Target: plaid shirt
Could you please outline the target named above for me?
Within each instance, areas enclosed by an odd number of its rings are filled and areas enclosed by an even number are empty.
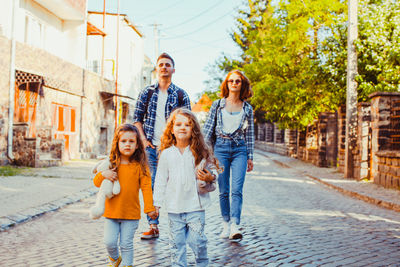
[[[136,105],[133,119],[133,123],[139,122],[142,123],[144,132],[146,136],[147,140],[151,141],[153,138],[158,99],[158,82],[154,84],[146,87],[140,92]],[[189,108],[187,109],[191,110],[191,106],[188,94],[182,89],[171,83],[167,91],[168,95],[165,110],[165,115],[166,121],[171,113],[175,108],[182,107]],[[183,104],[179,107],[178,94],[178,90],[182,90],[184,94],[183,100]],[[154,90],[150,100],[147,100],[149,90]],[[147,102],[148,104],[147,110],[145,110]]]
[[[227,136],[233,140],[237,143],[241,140],[245,139],[247,150],[247,158],[253,160],[254,148],[254,129],[253,108],[248,102],[244,101],[244,115],[241,120],[240,125],[238,129],[232,133],[228,134],[223,131],[223,125],[221,109],[225,107],[226,103],[226,99],[224,97],[223,99],[214,101],[211,107],[209,112],[205,123],[203,129],[205,140],[209,143],[211,143],[215,133],[216,137],[221,136]],[[215,116],[217,116],[217,122],[215,126]],[[220,100],[219,107],[217,107]]]

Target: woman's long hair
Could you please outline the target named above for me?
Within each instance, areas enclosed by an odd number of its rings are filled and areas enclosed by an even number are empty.
[[[253,93],[251,88],[249,79],[239,70],[235,69],[237,70],[233,70],[228,73],[225,79],[222,83],[220,87],[221,91],[221,96],[226,99],[229,95],[228,81],[231,75],[235,73],[241,77],[241,87],[240,94],[239,96],[240,100],[244,101],[251,97],[252,97]]]
[[[200,125],[197,119],[193,113],[189,110],[185,108],[178,108],[173,111],[170,116],[166,124],[166,127],[163,134],[161,138],[160,152],[176,144],[176,140],[173,134],[173,128],[176,118],[178,114],[182,115],[189,119],[190,127],[191,125],[190,149],[192,152],[195,159],[195,165],[198,165],[202,159],[207,159],[211,157],[212,153],[205,141],[202,133]]]
[[[110,169],[115,169],[117,170],[120,165],[121,161],[121,154],[119,148],[119,140],[122,134],[126,132],[133,132],[136,137],[136,148],[133,154],[129,158],[130,163],[135,161],[139,163],[144,173],[147,173],[148,169],[148,162],[143,143],[141,142],[140,133],[138,129],[134,125],[130,124],[122,124],[116,129],[114,135],[111,149],[109,158],[111,165]]]

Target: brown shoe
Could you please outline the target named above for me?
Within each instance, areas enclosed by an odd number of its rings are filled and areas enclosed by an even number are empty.
[[[146,232],[142,233],[141,239],[149,239],[158,238],[159,236],[159,231],[157,225],[151,225],[150,230]]]

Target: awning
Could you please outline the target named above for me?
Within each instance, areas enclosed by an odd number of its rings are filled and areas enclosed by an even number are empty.
[[[112,93],[105,91],[100,91],[100,94],[104,100],[105,101],[106,101],[114,97],[115,96],[128,99],[132,100],[136,100],[135,99],[129,96],[123,95]]]
[[[106,36],[106,33],[101,30],[91,23],[89,22],[87,22],[87,35],[97,35]]]

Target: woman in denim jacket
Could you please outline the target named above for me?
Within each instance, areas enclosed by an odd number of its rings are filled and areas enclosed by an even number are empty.
[[[214,149],[215,155],[224,169],[218,178],[220,206],[223,223],[221,237],[236,240],[242,239],[242,235],[239,229],[242,205],[242,193],[246,172],[252,171],[253,167],[254,135],[254,130],[253,111],[252,107],[246,100],[252,96],[252,92],[248,78],[240,70],[232,70],[227,76],[221,85],[221,92],[222,98],[213,102],[209,113],[203,128],[206,141],[210,143]],[[230,188],[230,177],[232,169],[232,188]],[[228,198],[231,190],[231,200]]]

